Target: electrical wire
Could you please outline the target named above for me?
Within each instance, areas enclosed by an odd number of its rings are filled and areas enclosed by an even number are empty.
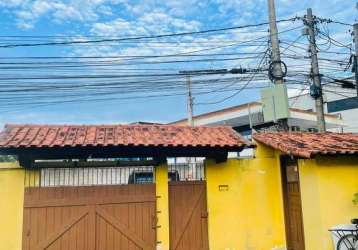
[[[258,73],[254,73],[251,78],[245,83],[243,87],[242,87],[237,91],[229,96],[228,96],[217,101],[209,102],[204,102],[198,103],[195,105],[209,105],[218,104],[226,101],[236,96],[240,93],[245,89],[247,88],[247,87],[252,81],[256,75]],[[267,50],[263,57],[261,59],[259,63],[258,64],[257,68],[260,68],[267,54],[268,50]]]
[[[70,41],[57,42],[37,43],[30,43],[14,44],[0,45],[0,48],[5,48],[26,47],[42,46],[63,45],[86,44],[100,43],[109,42],[117,42],[130,41],[148,39],[154,39],[172,37],[203,34],[210,33],[224,31],[236,30],[241,29],[253,27],[257,27],[267,25],[270,23],[268,22],[262,22],[264,23],[251,24],[226,28],[214,29],[190,32],[185,32],[166,34],[146,36],[131,37],[117,38],[108,39],[88,40],[82,41],[84,40]],[[296,18],[282,19],[276,22],[279,23],[297,20],[297,16]]]

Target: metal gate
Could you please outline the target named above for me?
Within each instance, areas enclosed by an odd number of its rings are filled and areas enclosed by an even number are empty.
[[[53,249],[62,250],[87,250],[136,249],[154,250],[156,242],[156,207],[155,184],[151,183],[145,184],[128,184],[133,171],[125,175],[126,185],[106,184],[103,169],[101,174],[95,173],[100,184],[94,185],[94,179],[90,175],[88,179],[81,176],[82,183],[89,182],[90,185],[78,185],[81,181],[75,177],[69,178],[71,174],[58,175],[57,179],[53,177],[54,182],[49,181],[45,171],[38,174],[35,182],[38,186],[26,187],[25,192],[23,232],[23,250]],[[51,183],[60,184],[66,183],[66,175],[73,185],[68,186],[54,185],[44,185]],[[112,184],[120,182],[112,180]],[[117,178],[121,175],[117,174]]]
[[[206,190],[206,182],[204,179],[204,170],[201,174],[194,175],[190,178],[181,178],[186,181],[169,181],[169,207],[170,229],[170,250],[205,250],[209,249],[208,242],[208,220]],[[198,164],[194,167],[200,170],[204,169],[202,164]]]

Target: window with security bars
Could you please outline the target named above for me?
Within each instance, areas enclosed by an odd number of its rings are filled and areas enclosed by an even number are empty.
[[[205,174],[204,163],[202,162],[193,162],[191,163],[184,163],[170,164],[168,167],[168,176],[170,181],[188,181],[205,180]]]
[[[42,168],[37,171],[27,170],[25,174],[25,186],[39,186],[43,187],[60,186],[82,186],[105,185],[114,185],[137,184],[154,183],[154,176],[153,171],[155,169],[151,166],[145,166],[141,167],[100,167],[68,168]]]
[[[155,183],[154,166],[143,166],[141,167],[64,167],[54,168],[56,167],[35,169],[25,171],[25,186],[30,187],[47,187],[70,186],[82,186],[105,185],[115,185],[138,184]],[[168,164],[168,181],[188,181],[205,180],[204,162],[193,162],[191,163],[184,163]]]

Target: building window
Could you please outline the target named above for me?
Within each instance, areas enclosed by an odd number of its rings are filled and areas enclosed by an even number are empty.
[[[356,97],[350,97],[352,98],[348,98],[334,101],[330,102],[327,103],[327,107],[328,113],[330,113],[342,111],[347,110],[354,109],[358,108],[358,98]]]
[[[299,126],[292,126],[291,129],[291,131],[298,132],[301,130]]]

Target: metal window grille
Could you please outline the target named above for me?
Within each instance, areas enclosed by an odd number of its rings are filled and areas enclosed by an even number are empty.
[[[195,162],[191,163],[187,163],[171,164],[168,166],[168,170],[169,180],[172,181],[188,181],[205,180],[205,172],[204,163],[202,162]]]
[[[43,168],[35,170],[25,170],[25,186],[30,187],[38,187],[73,186],[82,186],[105,185],[120,185],[131,184],[154,183],[154,168],[151,166],[145,166],[141,167],[105,167],[61,168]]]

